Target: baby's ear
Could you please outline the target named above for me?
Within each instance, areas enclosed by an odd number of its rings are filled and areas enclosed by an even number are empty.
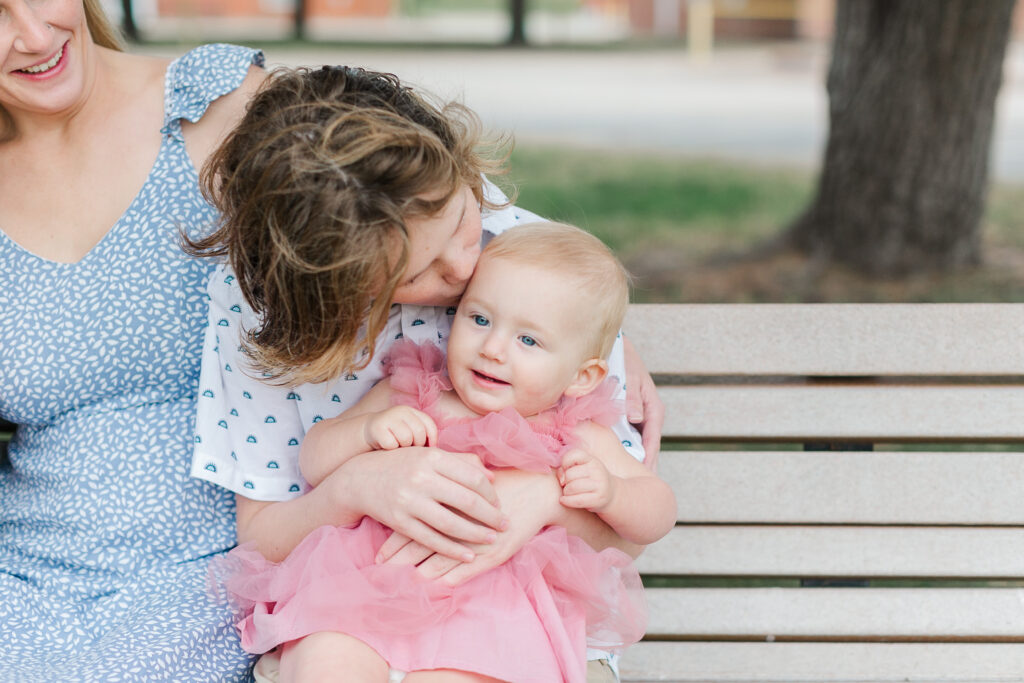
[[[608,374],[608,366],[605,360],[594,358],[584,362],[577,371],[575,379],[564,392],[565,396],[576,397],[588,394],[601,384]]]

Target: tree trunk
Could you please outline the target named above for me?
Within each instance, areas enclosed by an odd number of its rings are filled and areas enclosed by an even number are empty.
[[[306,31],[307,5],[305,0],[295,0],[293,15],[293,39],[303,42],[306,38]]]
[[[526,12],[526,4],[527,0],[509,0],[510,25],[511,27],[508,43],[510,45],[522,46],[526,44],[525,26]]]
[[[827,83],[830,102],[830,131],[816,197],[788,234],[795,245],[821,258],[844,263],[868,273],[898,275],[912,272],[946,270],[980,261],[980,222],[984,205],[995,106],[1009,34],[1014,0],[838,0],[832,60]]]
[[[121,0],[122,12],[122,31],[127,39],[133,43],[137,43],[141,42],[137,25],[134,19],[132,0]]]

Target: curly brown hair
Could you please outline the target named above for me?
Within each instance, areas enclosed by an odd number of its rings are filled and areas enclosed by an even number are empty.
[[[500,172],[501,162],[485,159],[479,151],[480,122],[468,108],[456,103],[436,105],[403,84],[393,75],[346,67],[276,69],[250,103],[244,117],[203,167],[200,181],[205,196],[222,214],[212,235],[186,244],[193,255],[227,257],[245,297],[262,322],[242,341],[255,366],[269,378],[284,383],[321,382],[365,366],[373,356],[375,340],[386,325],[393,295],[408,262],[409,239],[405,219],[437,215],[461,187],[468,185],[481,206],[496,208],[483,197],[483,174]]]

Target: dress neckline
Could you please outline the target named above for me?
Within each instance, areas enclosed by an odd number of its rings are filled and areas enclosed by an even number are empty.
[[[114,222],[90,248],[76,261],[61,261],[46,257],[29,249],[14,239],[0,225],[0,239],[10,245],[16,251],[38,263],[44,264],[52,268],[69,269],[84,265],[96,258],[105,250],[106,244],[110,242],[125,222],[126,217],[132,213],[150,187],[166,148],[171,138],[167,135],[161,135],[161,143],[144,179],[129,203]],[[163,92],[167,93],[167,83],[176,60],[171,60],[165,68]],[[161,118],[162,126],[166,118],[168,106],[165,95],[163,105],[164,114]],[[187,166],[194,171],[192,164]]]

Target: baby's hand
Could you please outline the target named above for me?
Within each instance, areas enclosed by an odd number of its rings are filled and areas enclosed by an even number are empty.
[[[406,406],[394,406],[386,410],[370,415],[364,427],[364,437],[368,445],[375,450],[390,450],[402,447],[419,446],[431,446],[437,442],[437,427],[431,417],[419,410]]]
[[[561,504],[567,507],[585,509],[595,512],[600,512],[606,508],[613,499],[615,484],[613,477],[601,461],[582,449],[574,448],[566,453],[560,467],[557,471],[558,480],[562,488]]]

